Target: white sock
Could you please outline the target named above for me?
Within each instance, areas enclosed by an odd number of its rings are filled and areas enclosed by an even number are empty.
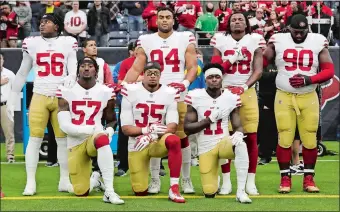
[[[160,179],[159,173],[160,171],[160,166],[161,158],[151,158],[150,161],[150,168],[151,178],[156,179]]]
[[[191,161],[191,151],[190,144],[188,147],[184,148],[181,149],[182,153],[182,165],[181,169],[182,173],[182,178],[190,178]]]
[[[223,180],[222,185],[223,186],[225,184],[229,184],[230,180],[230,172],[228,173],[222,173]]]
[[[248,173],[247,176],[247,185],[248,183],[251,184],[255,185],[255,173]]]
[[[235,160],[234,162],[236,170],[237,176],[237,190],[240,191],[245,191],[245,187],[247,179],[248,170],[249,164],[249,160],[247,151],[247,147],[245,143],[243,142],[242,142],[235,147]]]
[[[98,162],[98,165],[102,174],[102,176],[104,183],[105,187],[105,191],[114,191],[113,187],[114,173],[113,175],[114,169],[114,162],[112,153],[111,149],[109,145],[106,145],[98,149],[97,150],[98,154],[97,158]]]
[[[69,177],[68,164],[68,160],[67,143],[67,139],[65,138],[55,138],[57,143],[57,156],[60,167],[60,181],[64,180],[69,182]]]
[[[170,186],[172,186],[177,184],[178,186],[179,182],[179,178],[170,178]]]
[[[43,138],[34,137],[30,137],[28,143],[25,156],[25,160],[27,179],[27,185],[30,185],[35,186],[36,182],[35,176],[39,159],[39,152]]]

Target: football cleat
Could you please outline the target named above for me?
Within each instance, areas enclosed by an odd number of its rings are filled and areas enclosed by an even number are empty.
[[[28,185],[28,183],[25,188],[23,193],[22,194],[22,195],[27,196],[32,196],[36,194],[36,184],[32,185]]]
[[[161,187],[161,183],[160,179],[155,178],[151,178],[151,181],[148,187],[148,193],[153,194],[158,194],[160,191]]]
[[[257,189],[255,184],[248,181],[247,180],[246,187],[246,193],[250,195],[259,195],[259,193]]]
[[[185,203],[185,201],[184,197],[180,194],[179,189],[179,185],[177,184],[173,185],[172,185],[169,190],[169,199],[174,202],[179,203]]]
[[[99,172],[95,171],[93,171],[91,175],[90,182],[90,186],[91,190],[93,189],[98,192],[103,191],[105,191],[105,186],[103,182],[101,181],[100,176],[101,176]]]
[[[232,185],[230,179],[226,181],[227,182],[223,181],[222,184],[222,185],[219,189],[218,194],[221,195],[227,195],[231,193],[232,191]],[[218,182],[221,182],[220,181],[220,175],[219,178]],[[219,184],[221,183],[217,183]]]
[[[318,187],[316,187],[314,180],[312,175],[308,175],[304,177],[303,184],[303,190],[310,193],[318,193],[320,191]]]
[[[105,191],[103,198],[103,200],[105,203],[109,203],[118,205],[120,204],[124,204],[124,200],[120,199],[120,196],[113,191]]]
[[[182,178],[181,181],[181,185],[183,192],[183,193],[188,194],[196,193],[195,192],[195,191],[192,183],[190,178]]]
[[[283,176],[282,178],[281,176],[281,181],[280,185],[279,190],[278,192],[283,194],[288,193],[290,193],[291,187],[291,178],[288,176]]]
[[[191,161],[191,166],[199,166],[199,163],[197,158],[192,158]]]
[[[241,191],[238,191],[236,195],[236,201],[242,203],[248,204],[252,203],[252,201],[249,197],[247,193],[246,194],[244,190]]]
[[[64,180],[60,180],[59,182],[58,189],[59,192],[63,192],[74,193],[73,185],[72,185],[68,179]]]
[[[290,171],[291,175],[303,175],[304,173],[304,168],[302,165],[302,169],[300,165],[293,165],[291,166],[290,167]]]

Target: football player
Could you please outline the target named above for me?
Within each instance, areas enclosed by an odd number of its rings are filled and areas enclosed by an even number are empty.
[[[304,164],[304,171],[303,190],[309,192],[319,192],[319,188],[315,185],[314,178],[314,170],[317,158],[317,133],[319,118],[319,102],[317,94],[315,90],[318,85],[331,79],[334,75],[334,65],[328,51],[328,41],[322,34],[308,33],[308,23],[306,17],[298,14],[292,17],[289,29],[291,33],[281,33],[275,34],[269,39],[268,46],[264,53],[264,66],[269,62],[274,62],[278,68],[278,74],[276,78],[277,93],[276,94],[274,106],[276,120],[279,136],[279,141],[276,152],[281,174],[281,183],[279,189],[279,193],[289,193],[291,189],[291,182],[289,166],[291,155],[291,146],[294,139],[295,131],[297,126],[303,147],[302,152]]]
[[[246,138],[245,139],[247,145],[249,157],[249,167],[246,188],[246,192],[251,195],[259,195],[255,183],[255,175],[256,171],[258,154],[257,139],[257,131],[259,119],[259,113],[257,96],[254,85],[261,76],[263,67],[262,50],[265,46],[265,40],[261,35],[254,33],[252,35],[248,19],[244,15],[243,13],[234,13],[229,17],[227,30],[225,34],[218,33],[211,39],[211,44],[214,48],[211,62],[222,64],[223,70],[223,87],[228,89],[233,93],[241,96],[242,104],[240,111],[241,122],[243,127]],[[230,180],[230,174],[224,176],[223,183],[226,187],[231,185]],[[231,188],[225,188],[230,194]],[[230,166],[230,162],[226,166]],[[228,171],[230,172],[230,167]]]
[[[148,194],[148,177],[150,158],[153,157],[161,158],[168,155],[168,164],[170,172],[170,181],[169,198],[173,201],[179,203],[186,202],[179,192],[179,180],[182,158],[180,138],[175,134],[179,118],[176,99],[179,99],[178,91],[172,87],[160,84],[161,72],[162,68],[158,62],[149,62],[144,69],[144,79],[138,83],[125,85],[120,92],[123,96],[122,104],[121,119],[122,130],[125,135],[129,136],[128,149],[128,160],[130,172],[130,177],[133,190],[137,196],[143,196]]]
[[[77,41],[73,37],[67,36],[59,36],[63,29],[63,23],[60,17],[54,14],[45,14],[40,21],[40,36],[29,37],[24,40],[22,45],[23,55],[23,59],[20,68],[17,73],[13,85],[10,97],[7,103],[7,112],[10,118],[13,119],[14,113],[15,100],[19,95],[29,73],[32,67],[36,73],[34,82],[33,95],[29,109],[29,116],[30,136],[25,156],[27,180],[26,186],[23,195],[34,195],[36,192],[36,181],[35,177],[39,158],[39,150],[44,136],[44,132],[48,121],[50,119],[55,135],[58,146],[57,155],[60,166],[60,178],[58,190],[62,192],[72,192],[73,188],[69,180],[69,174],[67,164],[67,159],[66,134],[60,130],[57,118],[58,106],[56,95],[57,88],[62,84],[68,85],[75,80],[76,76],[77,61],[76,54],[78,47]]]
[[[69,150],[68,157],[69,170],[74,192],[78,196],[87,196],[95,185],[90,181],[91,165],[91,157],[98,155],[98,164],[101,171],[105,187],[105,191],[103,201],[114,204],[122,204],[125,202],[114,192],[113,183],[114,162],[111,149],[109,144],[114,131],[113,127],[116,121],[114,109],[115,105],[115,93],[113,89],[96,82],[99,71],[99,67],[94,59],[89,57],[85,57],[78,62],[77,74],[78,81],[72,88],[68,88],[61,86],[57,93],[59,110],[58,115],[58,119],[61,130],[67,134],[67,146]],[[107,121],[105,132],[101,122],[102,116]]]
[[[180,136],[182,147],[182,153],[183,157],[182,166],[182,182],[181,182],[184,193],[194,193],[194,189],[190,178],[191,158],[191,151],[188,139],[184,132],[183,127],[184,118],[186,111],[186,106],[184,102],[184,98],[187,91],[188,85],[195,80],[197,72],[197,59],[195,47],[196,43],[194,35],[190,32],[177,32],[173,30],[174,20],[174,13],[170,8],[162,7],[157,10],[157,20],[158,32],[151,34],[140,36],[136,47],[137,55],[135,62],[127,74],[123,83],[136,81],[147,61],[154,61],[160,63],[162,74],[160,80],[160,84],[172,86],[181,92],[180,102],[178,103],[179,121],[176,135]],[[153,159],[151,162],[151,175],[152,179],[149,192],[152,193],[158,193],[160,190],[160,181],[159,177],[160,163],[160,159]],[[188,71],[185,76],[185,66]]]
[[[233,94],[228,90],[222,90],[222,76],[223,68],[218,64],[208,64],[203,68],[206,84],[206,88],[191,90],[185,98],[185,102],[189,105],[185,118],[184,128],[187,135],[193,134],[197,133],[199,164],[203,192],[207,198],[213,198],[218,190],[218,175],[219,159],[231,159],[235,158],[235,164],[237,175],[238,190],[237,191],[236,200],[242,203],[252,203],[245,191],[246,182],[249,163],[247,147],[243,139],[244,136],[238,109],[241,103],[240,96]],[[232,136],[229,136],[228,125],[230,115],[231,123],[235,132]]]

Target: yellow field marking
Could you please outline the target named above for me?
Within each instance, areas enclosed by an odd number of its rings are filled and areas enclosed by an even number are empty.
[[[49,200],[56,199],[60,200],[65,199],[100,199],[104,196],[90,196],[86,197],[66,196],[22,196],[20,197],[5,197],[0,199],[3,200]],[[284,195],[267,195],[251,196],[252,199],[271,198],[281,199],[285,199],[289,198],[296,199],[310,198],[313,199],[317,198],[334,199],[339,199],[340,195],[312,195],[314,194],[308,195],[286,195],[282,194]],[[169,197],[167,196],[142,196],[144,197],[138,196],[140,197],[132,196],[121,196],[122,199],[166,199]],[[216,198],[223,199],[232,199],[236,197],[235,195],[229,195],[227,196],[216,196]],[[188,196],[184,196],[185,198],[190,199],[200,199],[205,197],[203,196],[195,196],[192,195]]]

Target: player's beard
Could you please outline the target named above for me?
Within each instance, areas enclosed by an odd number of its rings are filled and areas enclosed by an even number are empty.
[[[169,27],[170,28],[162,28],[160,27],[158,28],[160,32],[164,33],[168,33],[173,29]]]

